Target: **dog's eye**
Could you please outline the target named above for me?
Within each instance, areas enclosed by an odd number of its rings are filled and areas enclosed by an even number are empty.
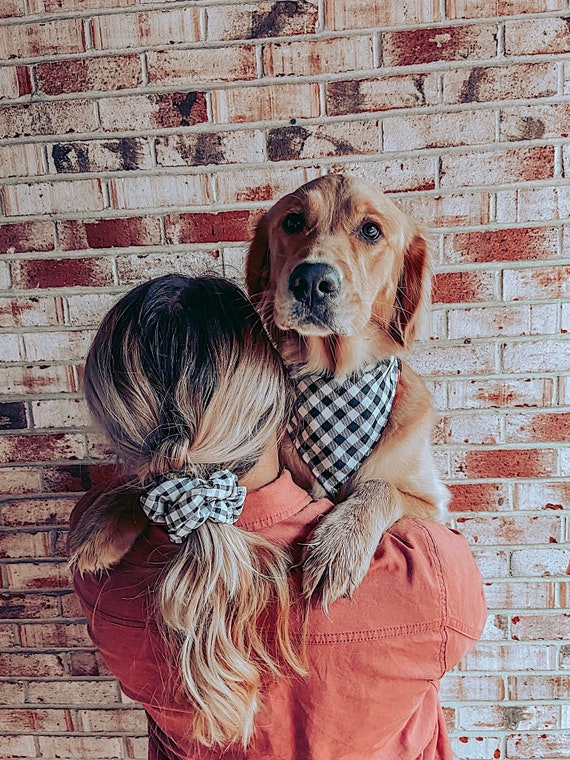
[[[282,223],[283,230],[288,234],[292,235],[297,234],[302,231],[305,226],[305,219],[302,213],[298,212],[292,212],[286,216]]]
[[[366,240],[370,242],[375,242],[381,237],[382,233],[380,227],[376,224],[372,222],[365,222],[362,226],[360,232],[361,236]]]

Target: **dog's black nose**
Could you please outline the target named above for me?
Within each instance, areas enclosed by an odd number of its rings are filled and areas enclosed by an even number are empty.
[[[340,277],[336,269],[330,265],[322,263],[300,263],[292,272],[289,278],[289,288],[297,300],[310,305],[314,303],[321,302],[336,296],[340,288]]]

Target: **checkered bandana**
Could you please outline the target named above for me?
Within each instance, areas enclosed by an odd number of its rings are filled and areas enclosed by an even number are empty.
[[[401,364],[397,358],[391,357],[365,370],[359,377],[352,376],[340,381],[328,375],[303,375],[294,379],[298,394],[287,430],[300,455],[329,495],[334,496],[340,487],[358,468],[362,462],[370,453],[380,438],[386,426],[395,396]]]
[[[180,543],[195,529],[209,519],[219,522],[228,523],[235,523],[240,516],[245,500],[246,488],[237,484],[239,479],[229,470],[216,471],[208,480],[180,476],[165,480],[148,491],[141,499],[142,508],[151,521],[165,524],[170,538],[175,543]]]

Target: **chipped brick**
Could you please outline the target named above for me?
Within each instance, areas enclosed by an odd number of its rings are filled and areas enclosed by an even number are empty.
[[[485,59],[494,57],[497,52],[497,26],[480,24],[471,26],[434,27],[383,33],[383,63],[387,66],[400,66],[423,64],[439,61]]]

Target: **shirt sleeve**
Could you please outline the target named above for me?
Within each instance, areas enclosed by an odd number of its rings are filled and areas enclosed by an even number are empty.
[[[439,572],[442,584],[442,604],[445,623],[443,657],[444,671],[449,671],[474,647],[482,632],[486,621],[487,611],[481,576],[466,539],[457,531],[436,523],[422,523],[427,543]]]

